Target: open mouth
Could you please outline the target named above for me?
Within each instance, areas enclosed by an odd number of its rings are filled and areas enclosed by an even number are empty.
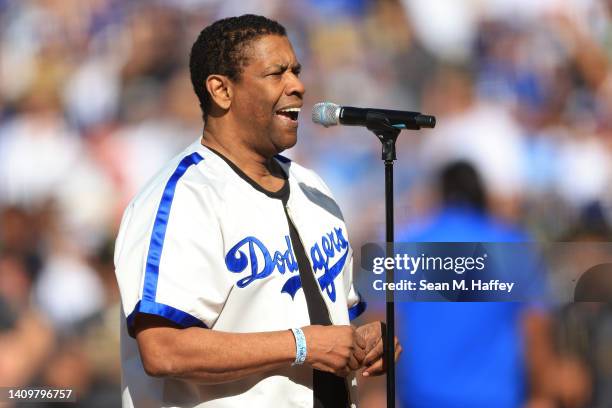
[[[301,108],[288,108],[286,109],[282,109],[278,111],[274,112],[278,115],[286,117],[293,121],[297,121],[299,115],[300,109]]]

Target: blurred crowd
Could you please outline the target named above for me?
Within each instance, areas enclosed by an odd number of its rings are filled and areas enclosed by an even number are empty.
[[[192,89],[187,65],[190,47],[202,28],[218,18],[252,12],[276,19],[286,27],[304,70],[302,75],[307,91],[300,119],[299,142],[287,155],[318,172],[329,184],[345,214],[354,249],[379,238],[384,227],[383,172],[379,142],[364,129],[347,127],[325,129],[310,122],[310,106],[326,99],[339,104],[419,111],[437,116],[436,130],[404,131],[399,138],[396,168],[396,218],[399,225],[407,225],[431,211],[435,201],[431,178],[446,164],[460,159],[472,163],[482,177],[493,215],[527,229],[538,241],[585,240],[611,241],[612,205],[612,2],[605,0],[459,0],[453,1],[381,0],[0,0],[0,386],[45,386],[76,389],[82,407],[107,407],[120,405],[119,328],[119,297],[114,279],[113,243],[122,212],[133,195],[165,162],[202,134],[202,117]],[[581,326],[593,323],[574,319],[572,329],[560,328],[566,348]]]

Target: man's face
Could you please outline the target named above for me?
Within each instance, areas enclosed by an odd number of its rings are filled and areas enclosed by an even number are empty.
[[[230,110],[245,130],[245,142],[256,151],[267,156],[271,156],[295,145],[297,139],[298,113],[303,104],[304,86],[298,77],[300,68],[292,47],[287,37],[276,35],[267,35],[254,40],[245,51],[248,58],[247,64],[243,69],[240,79],[234,85],[234,96]]]

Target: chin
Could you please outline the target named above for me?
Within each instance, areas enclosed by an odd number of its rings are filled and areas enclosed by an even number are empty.
[[[297,142],[297,132],[296,132],[292,134],[286,134],[281,137],[277,139],[277,143],[275,143],[275,146],[277,150],[277,153],[281,153],[283,151],[291,148],[295,146]]]
[[[288,143],[284,145],[282,149],[283,151],[289,149],[293,147],[297,144],[297,138],[296,138],[290,143]]]

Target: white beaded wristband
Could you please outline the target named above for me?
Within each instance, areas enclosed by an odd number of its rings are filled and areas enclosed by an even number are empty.
[[[292,366],[305,364],[304,363],[306,359],[307,350],[306,343],[306,339],[302,329],[298,328],[290,328],[295,338],[296,344],[296,356],[295,360],[292,364]]]

